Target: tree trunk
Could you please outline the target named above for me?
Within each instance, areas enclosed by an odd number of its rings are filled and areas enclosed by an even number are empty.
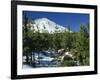
[[[29,61],[28,56],[28,52],[26,55],[26,62],[28,65],[28,59]]]

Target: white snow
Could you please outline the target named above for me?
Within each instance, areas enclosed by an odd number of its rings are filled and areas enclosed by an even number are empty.
[[[33,69],[33,67],[26,64],[23,64],[22,68],[26,69],[30,68],[28,69]]]
[[[50,32],[48,33],[52,33],[56,31],[60,31],[61,32],[66,30],[67,32],[68,30],[68,29],[58,24],[57,24],[54,22],[46,18],[41,18],[34,20],[34,23],[31,23],[32,27],[31,29],[35,29],[33,30],[38,31],[39,28],[40,32],[43,32],[44,30]]]

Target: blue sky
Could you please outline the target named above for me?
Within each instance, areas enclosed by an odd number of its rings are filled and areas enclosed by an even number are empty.
[[[68,13],[54,12],[46,12],[32,11],[24,11],[22,12],[26,14],[28,18],[30,18],[34,20],[34,19],[43,18],[47,18],[55,22],[56,23],[65,27],[70,26],[71,30],[75,32],[77,32],[78,31],[81,24],[85,24],[89,23],[89,14],[75,13]]]

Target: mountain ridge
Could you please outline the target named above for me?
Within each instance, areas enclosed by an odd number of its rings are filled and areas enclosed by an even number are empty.
[[[33,30],[37,31],[38,31],[38,30],[42,33],[44,30],[50,32],[48,33],[52,33],[56,31],[59,32],[70,31],[68,29],[54,22],[49,19],[44,17],[45,18],[39,18],[34,20],[31,24],[32,28],[31,26],[31,30],[35,29]],[[72,32],[71,30],[70,32]]]

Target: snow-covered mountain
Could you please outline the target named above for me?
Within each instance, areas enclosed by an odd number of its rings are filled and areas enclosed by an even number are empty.
[[[32,24],[29,24],[33,27],[31,27],[32,31],[34,29],[36,31],[40,30],[38,31],[42,32],[47,31],[50,33],[52,33],[56,31],[62,32],[66,30],[67,31],[69,30],[64,27],[58,24],[57,24],[54,22],[46,18],[40,18],[38,19],[37,19],[30,23]],[[70,32],[71,32],[71,31],[70,30]]]

